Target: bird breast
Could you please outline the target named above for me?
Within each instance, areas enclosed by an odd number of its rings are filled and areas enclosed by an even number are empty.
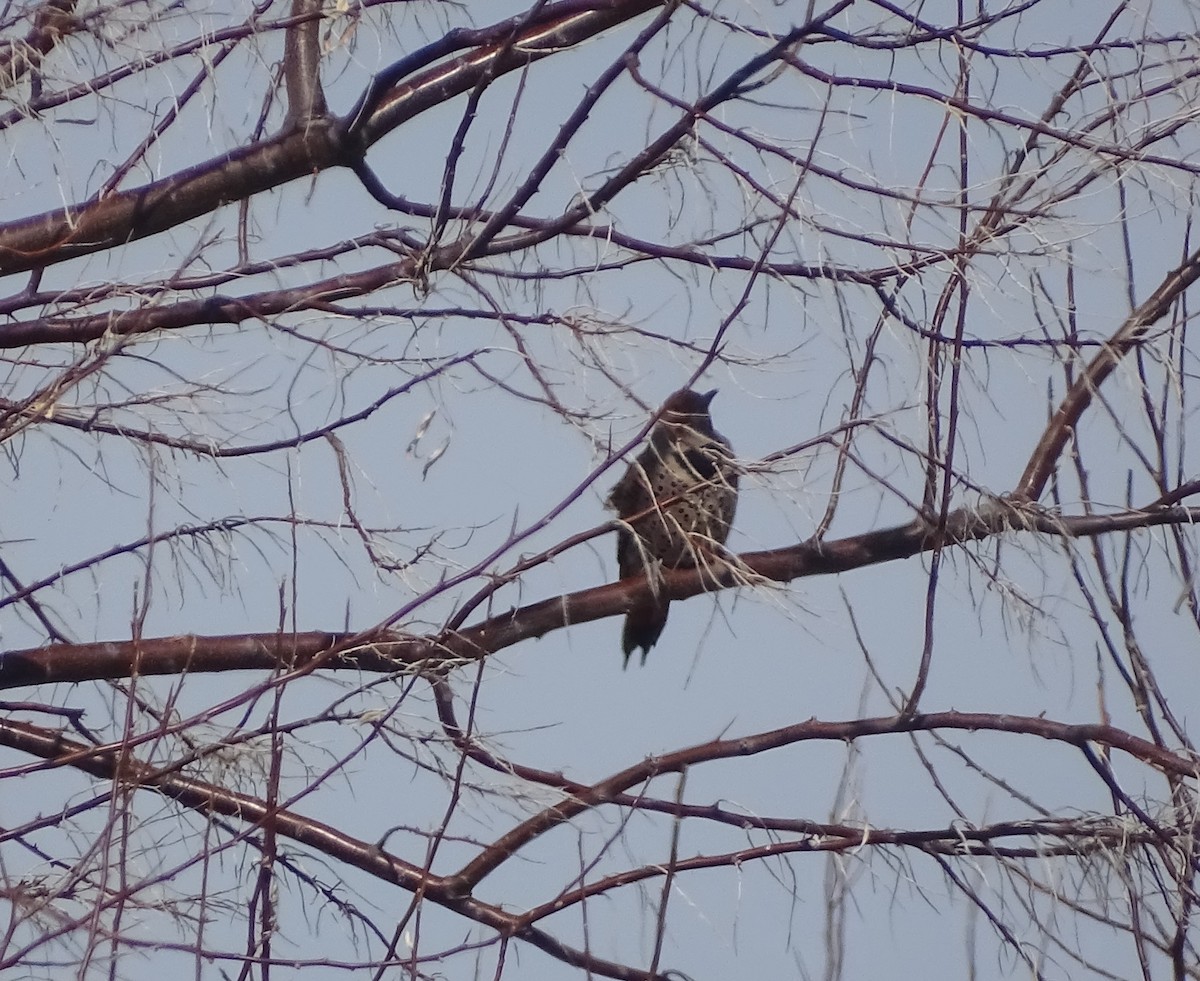
[[[668,566],[694,564],[696,547],[723,543],[728,536],[736,500],[736,480],[728,469],[729,459],[725,447],[715,441],[689,447],[673,445],[659,459],[660,466],[649,468],[650,496],[658,508],[634,525],[637,532],[652,553]]]

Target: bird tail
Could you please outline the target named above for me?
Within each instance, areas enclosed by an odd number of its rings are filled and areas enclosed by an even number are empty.
[[[644,666],[650,650],[658,640],[666,624],[669,610],[669,603],[665,601],[640,604],[629,611],[625,619],[622,637],[624,656],[624,667],[628,667],[629,660],[635,649],[642,648],[640,663]]]

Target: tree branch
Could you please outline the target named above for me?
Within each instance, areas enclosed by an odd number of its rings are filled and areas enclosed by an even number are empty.
[[[300,129],[289,127],[278,135],[220,155],[161,180],[84,205],[76,204],[0,226],[0,276],[38,269],[76,257],[98,253],[161,232],[226,205],[335,166],[352,167],[369,146],[411,118],[477,85],[481,79],[498,77],[537,60],[565,51],[660,4],[661,0],[568,0],[547,6],[513,34],[520,19],[510,19],[477,31],[450,32],[456,45],[474,43],[474,50],[446,64],[432,66],[402,86],[373,84],[346,120],[311,116]],[[320,103],[319,92],[292,78],[311,66],[301,49],[312,42],[302,34],[289,39],[289,97],[315,111]],[[291,30],[317,29],[306,23]]]
[[[261,633],[224,636],[189,635],[83,644],[60,644],[0,653],[0,690],[30,685],[143,676],[245,670],[349,670],[385,673],[407,670],[440,672],[571,625],[622,615],[650,595],[653,587],[644,574],[548,599],[489,618],[471,627],[426,638],[380,627],[356,632]],[[1200,510],[1176,507],[1064,518],[1041,509],[996,501],[978,510],[959,508],[949,514],[943,535],[921,521],[818,544],[806,542],[779,549],[742,554],[719,566],[662,570],[658,587],[669,600],[680,600],[704,593],[766,580],[786,583],[798,578],[840,573],[1010,531],[1026,531],[1065,537],[1085,537],[1168,524],[1194,524],[1200,521]],[[603,526],[575,537],[586,541],[602,530]]]

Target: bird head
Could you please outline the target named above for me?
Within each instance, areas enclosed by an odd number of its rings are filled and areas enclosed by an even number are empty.
[[[689,389],[682,389],[669,396],[664,404],[663,418],[672,417],[680,419],[692,416],[708,417],[710,404],[717,393],[716,389],[703,393],[699,393]]]
[[[681,389],[668,397],[664,404],[660,422],[670,428],[682,427],[703,433],[711,433],[712,426],[709,408],[711,402],[717,393],[716,389],[701,394],[690,389]]]

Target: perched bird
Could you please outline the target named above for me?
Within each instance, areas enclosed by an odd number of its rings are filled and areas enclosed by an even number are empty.
[[[728,536],[737,503],[737,477],[729,442],[714,430],[708,407],[717,391],[701,394],[686,388],[670,395],[645,447],[611,491],[607,502],[624,524],[618,531],[617,559],[621,579],[649,570],[653,578],[655,562],[668,569],[694,566],[719,553]],[[663,630],[668,616],[668,600],[658,596],[630,609],[625,620],[622,641],[626,668],[633,650],[642,648],[641,664]]]

